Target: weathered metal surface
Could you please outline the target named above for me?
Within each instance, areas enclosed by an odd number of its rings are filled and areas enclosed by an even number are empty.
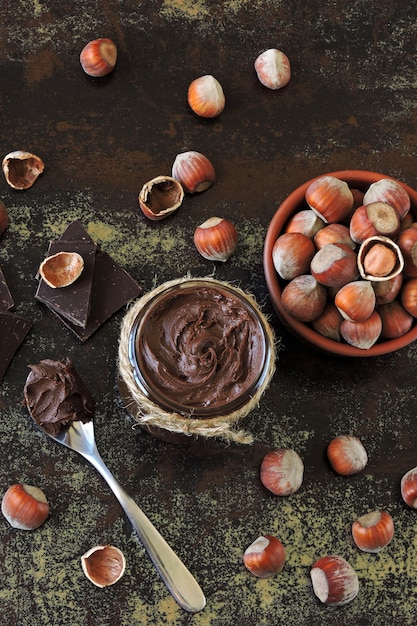
[[[4,518],[0,520],[0,610],[4,623],[22,626],[121,626],[138,624],[203,625],[329,624],[341,626],[414,624],[417,609],[416,518],[400,499],[399,478],[417,462],[417,436],[415,426],[417,345],[374,360],[342,360],[320,354],[289,336],[272,313],[262,269],[263,240],[274,211],[291,190],[315,174],[345,169],[369,169],[395,176],[415,187],[416,104],[415,47],[417,32],[414,3],[353,1],[174,1],[58,2],[3,1],[0,31],[0,119],[2,156],[15,149],[30,150],[45,160],[45,171],[30,190],[18,193],[0,181],[0,194],[10,213],[10,228],[0,239],[0,263],[19,313],[33,320],[34,327],[9,368],[0,390],[0,492],[16,481],[42,486],[51,504],[51,518],[36,532],[12,530]],[[135,428],[119,402],[115,376],[121,311],[83,345],[34,299],[37,268],[49,245],[73,219],[81,219],[91,236],[147,290],[172,277],[211,275],[237,283],[257,297],[282,340],[277,371],[269,391],[244,425],[255,434],[254,446],[225,446],[219,443],[183,447],[159,441]],[[21,399],[29,362],[69,356],[97,399],[96,438],[105,462],[195,574],[207,597],[207,608],[193,617],[183,612],[169,595],[102,479],[79,457],[54,445],[33,427]],[[160,174],[169,174],[176,154],[185,148],[204,152],[215,164],[218,182],[203,194],[186,197],[182,207],[168,220],[151,224],[138,210],[137,196],[143,183]],[[312,592],[308,568],[324,553],[341,553],[359,573],[360,593],[352,603],[337,609],[323,607]],[[305,464],[305,481],[299,493],[283,500],[268,494],[259,482],[259,465],[266,450],[283,445],[297,449]],[[195,226],[218,213],[235,222],[241,238],[237,250],[227,263],[214,266],[199,256],[191,241]],[[385,508],[393,515],[396,531],[393,542],[377,556],[357,552],[349,535],[352,519],[375,508]],[[103,543],[115,544],[127,555],[126,575],[113,587],[101,591],[82,574],[79,557],[91,546]],[[281,575],[261,581],[248,573],[241,562],[244,549],[261,533],[277,534],[287,548],[288,560]],[[343,432],[359,435],[368,450],[369,464],[363,473],[348,479],[336,476],[328,466],[324,452],[331,437]],[[199,120],[186,106],[186,90],[192,78],[211,72],[223,84],[227,105],[219,119]],[[83,74],[77,57],[85,43],[99,35],[113,38],[120,51],[115,71],[104,81],[91,80]],[[268,47],[280,47],[291,59],[293,74],[290,84],[280,92],[267,91],[257,80],[252,64],[258,54]]]

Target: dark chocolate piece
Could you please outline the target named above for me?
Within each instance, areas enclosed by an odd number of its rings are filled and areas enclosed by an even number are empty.
[[[0,315],[0,382],[2,382],[7,369],[16,353],[19,348],[25,339],[32,326],[32,322],[20,316],[10,312],[2,311]]]
[[[0,311],[6,311],[12,309],[14,306],[14,302],[10,292],[3,273],[0,267]]]
[[[83,257],[84,263],[84,268],[80,277],[72,284],[66,287],[58,288],[53,288],[49,286],[40,278],[35,298],[77,326],[85,328],[90,312],[92,287],[97,246],[92,240],[68,241],[60,239],[50,243],[48,251],[48,256],[55,254],[62,251],[69,252],[77,252]]]
[[[82,224],[81,220],[75,220],[70,223],[66,229],[61,235],[57,241],[73,241],[89,243],[95,243],[89,235]]]
[[[90,309],[86,324],[82,327],[76,324],[55,307],[48,302],[46,304],[69,329],[83,342],[87,341],[94,333],[102,325],[115,313],[126,304],[140,295],[142,289],[133,278],[105,252],[99,248],[88,234],[80,220],[74,220],[67,228],[61,236],[55,243],[61,246],[68,245],[73,251],[79,251],[73,247],[77,244],[92,245],[96,246],[94,270],[92,279]]]
[[[96,255],[96,259],[92,291],[90,316],[84,329],[70,323],[59,314],[57,315],[69,329],[83,342],[87,341],[99,327],[103,325],[111,316],[128,303],[140,295],[141,289],[135,280],[105,252],[100,250]]]

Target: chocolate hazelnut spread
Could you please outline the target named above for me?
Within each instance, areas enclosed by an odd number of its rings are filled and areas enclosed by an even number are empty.
[[[264,332],[254,311],[246,302],[232,291],[208,285],[178,288],[161,296],[148,308],[138,325],[135,342],[135,356],[140,376],[148,387],[167,405],[176,405],[198,418],[200,409],[213,409],[235,404],[242,398],[246,399],[256,385],[265,363],[265,343]]]
[[[38,364],[29,366],[31,371],[27,378],[24,390],[24,395],[28,409],[32,417],[41,428],[54,436],[68,423],[74,421],[88,422],[93,418],[95,407],[94,399],[75,369],[70,360],[56,361],[45,359]]]

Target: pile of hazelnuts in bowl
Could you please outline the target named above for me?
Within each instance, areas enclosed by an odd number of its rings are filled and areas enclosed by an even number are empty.
[[[264,271],[271,299],[278,316],[285,326],[297,336],[323,351],[344,356],[374,356],[398,350],[417,339],[417,192],[402,182],[386,175],[360,170],[348,170],[323,175],[306,182],[289,195],[276,212],[269,226],[264,247]]]

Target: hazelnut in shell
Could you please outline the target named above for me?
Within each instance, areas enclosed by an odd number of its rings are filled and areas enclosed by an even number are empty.
[[[263,485],[275,495],[283,496],[287,496],[292,494],[299,490],[302,484],[304,471],[304,465],[302,460],[295,450],[283,448],[272,450],[265,455],[262,461],[260,469],[260,479]]]
[[[363,241],[358,252],[357,262],[360,274],[362,278],[375,282],[388,280],[400,274],[404,268],[404,259],[400,248],[391,238],[383,236],[373,236]]]
[[[328,175],[329,176],[323,176],[313,181],[308,187],[305,194],[305,199],[310,208],[326,223],[341,222],[349,215],[353,205],[353,195],[347,183],[336,177]]]
[[[225,262],[230,257],[237,247],[238,239],[238,234],[236,228],[232,222],[224,218],[216,217],[212,217],[197,227],[194,233],[194,243],[199,253],[207,260]]]
[[[349,344],[360,349],[369,350],[377,341],[381,335],[382,331],[382,321],[379,313],[376,309],[365,321],[353,321],[346,319],[343,320],[340,325],[340,333],[344,340]]]
[[[382,322],[382,327],[381,336],[386,339],[392,339],[403,336],[405,334],[410,330],[414,320],[413,316],[406,310],[398,300],[393,300],[393,301],[378,307],[378,309]]]
[[[358,437],[351,435],[340,435],[333,438],[328,445],[327,450],[327,456],[330,463],[335,472],[344,476],[348,476],[356,474],[362,471],[365,467],[368,461],[367,453],[362,443]]]
[[[387,204],[394,208],[400,219],[403,219],[410,209],[411,205],[411,201],[409,195],[400,182],[394,179],[384,178],[371,184],[365,193],[363,199],[363,204],[367,205],[373,202],[382,202]]]
[[[353,241],[360,243],[372,236],[381,235],[388,237],[395,237],[400,231],[400,220],[394,208],[385,203],[379,202],[375,202],[368,205],[363,205],[357,208],[351,217],[349,224],[350,235]]]
[[[339,223],[331,223],[333,224],[328,224],[319,230],[314,237],[314,243],[317,249],[323,248],[327,243],[338,244],[343,244],[355,251],[356,243],[351,239],[349,229],[347,226]]]
[[[384,281],[376,281],[372,283],[374,290],[376,298],[376,305],[384,304],[393,301],[397,297],[401,290],[403,283],[403,277],[401,273],[397,275]]]
[[[313,239],[317,232],[325,226],[325,222],[315,213],[310,209],[303,209],[298,211],[291,216],[288,221],[285,228],[285,232],[297,232],[303,234]]]
[[[341,314],[345,319],[356,322],[362,322],[368,319],[375,309],[376,301],[375,293],[371,282],[367,280],[356,280],[343,285],[337,292],[334,301]]]
[[[124,575],[126,564],[124,554],[117,547],[110,545],[100,545],[90,548],[81,558],[81,565],[84,573],[91,582],[98,587],[103,588],[114,584]]]
[[[412,278],[406,281],[401,291],[401,303],[405,310],[415,318],[417,318],[417,278]]]
[[[402,477],[400,487],[401,491],[401,495],[403,499],[407,506],[413,509],[417,509],[417,467],[414,467],[406,472]]]
[[[399,236],[397,237],[396,241],[403,255],[404,261],[404,270],[406,275],[410,277],[417,277],[417,228],[411,227],[400,232]]]
[[[103,77],[112,72],[116,64],[117,56],[117,48],[114,42],[108,38],[98,38],[87,43],[80,53],[80,63],[85,73],[93,77]]]
[[[363,515],[353,522],[352,527],[352,533],[353,539],[357,547],[364,552],[373,553],[378,553],[392,541],[394,534],[394,523],[392,517],[387,511],[381,510],[376,510]]]
[[[186,151],[177,155],[172,166],[172,176],[180,182],[185,192],[190,193],[202,192],[209,188],[215,181],[216,177],[214,167],[210,160],[204,155],[196,151]]]
[[[323,604],[335,606],[341,606],[348,603],[357,596],[359,589],[359,583],[357,574],[349,563],[345,559],[338,555],[329,555],[320,558],[312,566],[310,573],[314,593]]]
[[[280,277],[285,280],[290,280],[299,275],[308,273],[311,261],[315,253],[315,247],[313,241],[304,234],[294,232],[292,233],[285,233],[280,236],[275,243],[272,252],[273,260],[275,268]]]
[[[13,484],[8,488],[3,497],[1,505],[1,510],[4,516],[12,527],[23,530],[33,530],[39,527],[47,518],[50,512],[50,508],[45,495],[41,489],[35,486],[24,484]]]
[[[286,557],[285,549],[281,541],[277,538],[271,535],[262,535],[257,538],[245,551],[243,555],[243,561],[245,566],[251,573],[260,578],[268,578],[281,572],[284,566]]]
[[[197,115],[204,118],[213,118],[217,116],[224,110],[225,104],[225,98],[222,86],[218,80],[213,76],[209,74],[198,77],[192,81],[188,88],[187,99],[189,105],[193,112]]]
[[[341,331],[341,325],[343,321],[343,318],[334,303],[329,301],[326,305],[322,314],[316,319],[312,323],[313,328],[323,336],[335,341],[340,342],[342,338]]]
[[[290,62],[286,54],[275,48],[271,48],[261,53],[255,60],[254,67],[259,81],[266,87],[272,90],[277,90],[282,88],[287,85],[291,77],[291,67]]]
[[[292,279],[283,289],[281,298],[282,306],[287,314],[302,322],[311,322],[320,316],[324,310],[327,300],[327,291],[325,286],[321,284],[310,274],[303,274]]]
[[[358,275],[357,256],[355,252],[347,245],[340,243],[328,243],[318,250],[313,257],[311,261],[310,270],[313,277],[321,284],[325,286],[338,289],[344,285],[356,279]]]

